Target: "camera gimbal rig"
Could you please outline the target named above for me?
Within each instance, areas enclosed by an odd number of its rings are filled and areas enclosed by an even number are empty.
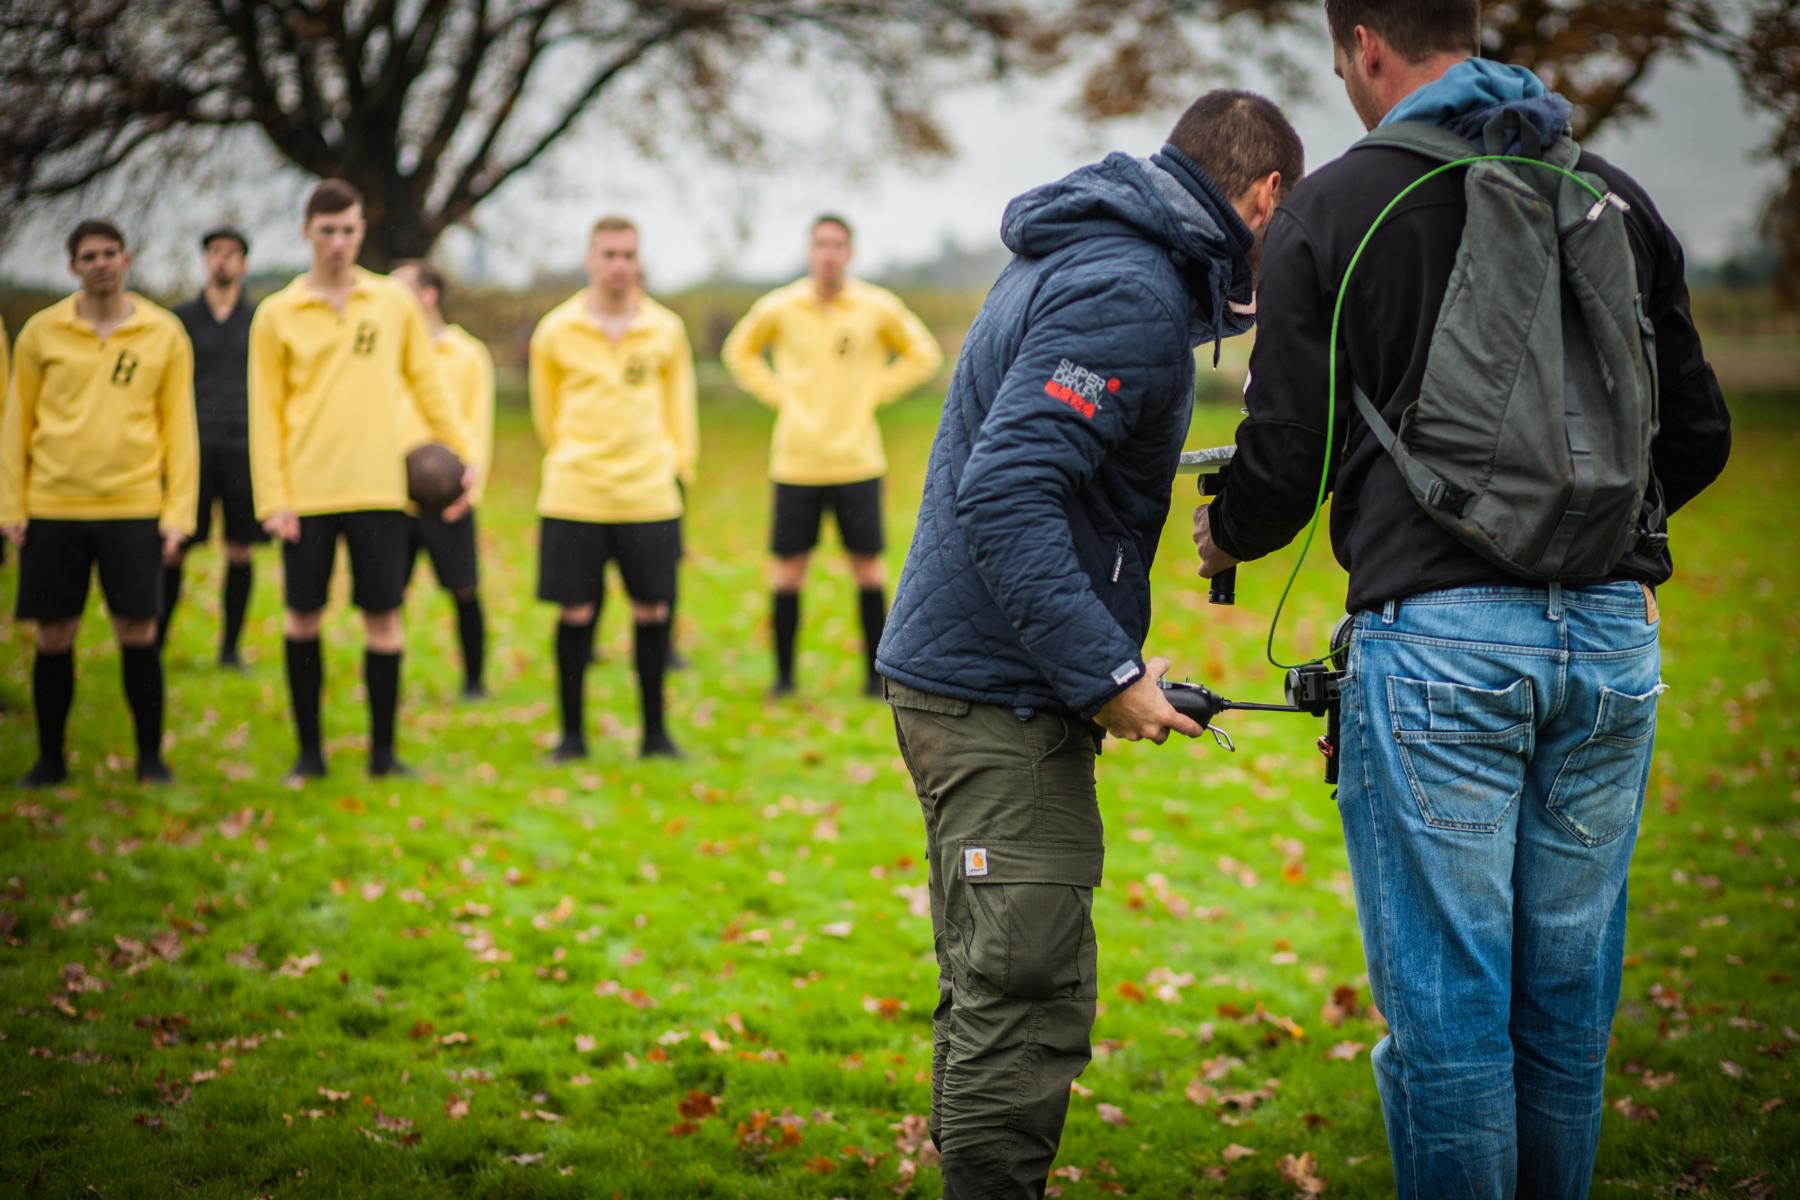
[[[1334,629],[1329,655],[1322,661],[1288,670],[1285,685],[1285,704],[1234,701],[1221,696],[1202,684],[1160,682],[1171,707],[1212,732],[1215,738],[1227,751],[1236,751],[1229,734],[1211,723],[1225,711],[1301,713],[1326,719],[1327,729],[1317,746],[1326,761],[1324,781],[1328,784],[1337,784],[1341,708],[1340,683],[1346,662],[1352,619],[1346,615]],[[1198,475],[1201,495],[1217,495],[1236,449],[1231,446],[1183,452],[1178,473]],[[1209,602],[1220,605],[1235,604],[1235,567],[1220,573],[1212,579]]]

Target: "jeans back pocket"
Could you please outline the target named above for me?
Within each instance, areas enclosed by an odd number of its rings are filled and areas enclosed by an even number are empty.
[[[1522,677],[1506,688],[1494,690],[1462,684],[1391,676],[1387,679],[1389,708],[1400,760],[1422,817],[1431,827],[1486,833],[1498,831],[1521,794],[1534,737],[1532,684]]]
[[[1660,684],[1646,694],[1633,695],[1600,686],[1597,717],[1590,736],[1572,751],[1557,775],[1546,804],[1550,812],[1577,839],[1591,849],[1616,839],[1635,823],[1650,769],[1657,700],[1663,689]]]

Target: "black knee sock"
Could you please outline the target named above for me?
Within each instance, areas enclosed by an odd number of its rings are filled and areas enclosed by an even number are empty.
[[[458,626],[465,670],[465,689],[477,690],[481,687],[484,668],[485,638],[484,616],[479,596],[456,599]]]
[[[221,643],[221,657],[235,659],[253,585],[254,569],[252,562],[228,563],[223,591],[224,601],[224,614]]]
[[[40,762],[52,767],[60,767],[64,761],[65,730],[74,692],[73,652],[48,653],[40,649],[36,652],[32,674],[33,705],[36,718]]]
[[[668,651],[669,622],[637,622],[634,627],[634,657],[639,683],[644,736],[646,740],[665,736],[664,713],[664,676]]]
[[[364,680],[370,716],[370,761],[378,764],[393,759],[397,707],[402,656],[402,652],[381,652],[366,648],[364,658]]]
[[[594,626],[592,622],[578,623],[559,622],[556,629],[555,644],[563,734],[564,740],[573,743],[585,743],[584,706],[584,683],[585,671],[592,653]]]
[[[778,683],[789,684],[793,683],[795,654],[800,617],[800,593],[778,591],[774,592],[773,619]]]
[[[859,589],[859,607],[864,635],[866,664],[869,676],[874,677],[877,650],[885,627],[886,607],[884,588],[876,587]]]
[[[160,655],[157,645],[120,647],[123,687],[134,721],[139,766],[159,763],[164,714],[164,683]]]
[[[287,638],[285,642],[286,669],[297,736],[302,754],[322,754],[320,708],[323,677],[322,652],[319,639],[301,640]]]
[[[183,575],[183,564],[179,561],[173,564],[165,563],[162,569],[162,605],[158,620],[155,645],[159,648],[165,643],[174,612],[180,598]]]

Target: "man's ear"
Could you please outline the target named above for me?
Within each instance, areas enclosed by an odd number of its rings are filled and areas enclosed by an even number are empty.
[[[1364,78],[1373,78],[1380,70],[1383,64],[1385,44],[1377,33],[1365,26],[1359,25],[1353,29],[1357,44],[1356,64]]]
[[[1259,185],[1259,202],[1261,206],[1259,212],[1265,224],[1272,218],[1275,209],[1284,198],[1286,183],[1280,171],[1273,171]]]

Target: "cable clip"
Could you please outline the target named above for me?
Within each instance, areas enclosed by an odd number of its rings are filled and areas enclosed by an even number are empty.
[[[1608,192],[1590,208],[1586,216],[1586,222],[1592,223],[1598,220],[1609,206],[1616,209],[1621,213],[1625,213],[1631,210],[1630,204],[1617,194],[1612,192]]]

